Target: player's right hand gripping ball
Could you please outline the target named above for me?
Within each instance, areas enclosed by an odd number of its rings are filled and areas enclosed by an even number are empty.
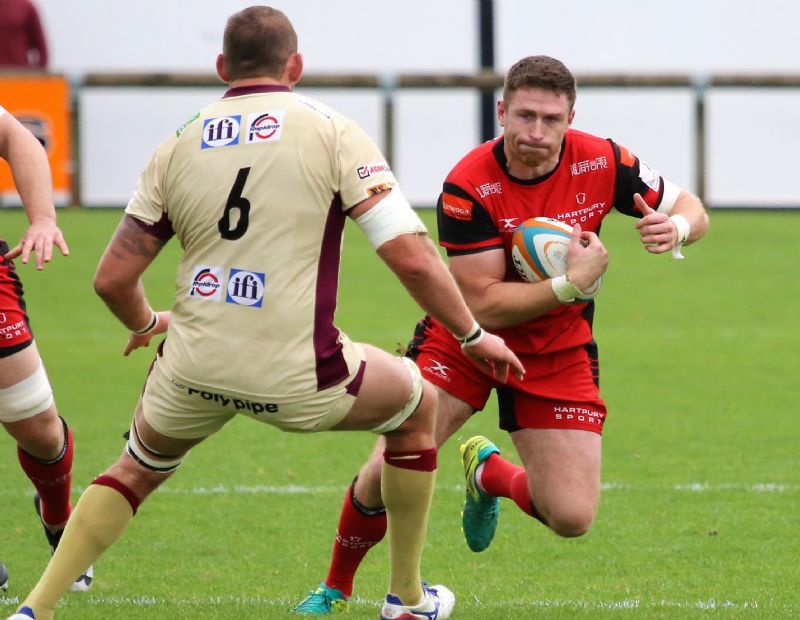
[[[566,274],[568,251],[572,235],[572,226],[555,219],[544,217],[536,217],[523,221],[512,236],[511,257],[517,271],[522,279],[527,282],[536,282]],[[576,297],[577,300],[588,301],[598,293],[603,279],[599,277],[587,290],[583,291],[584,295]]]

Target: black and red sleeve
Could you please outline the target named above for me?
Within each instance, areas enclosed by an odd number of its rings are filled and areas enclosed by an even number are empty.
[[[465,190],[451,182],[445,182],[437,203],[437,215],[439,242],[442,247],[446,248],[448,256],[475,253],[503,247],[502,240],[494,222],[483,205]]]
[[[635,217],[641,218],[642,214],[635,208],[633,199],[634,193],[639,193],[650,207],[657,209],[662,200],[664,189],[664,182],[662,177],[646,163],[642,161],[628,149],[609,140],[613,148],[616,172],[614,198],[614,207],[622,213]]]

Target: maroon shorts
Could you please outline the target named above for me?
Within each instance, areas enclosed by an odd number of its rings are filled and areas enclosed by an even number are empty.
[[[424,378],[477,410],[484,408],[493,388],[497,393],[501,429],[511,432],[524,428],[576,429],[601,433],[606,416],[605,402],[599,397],[597,349],[593,344],[545,354],[518,355],[527,372],[522,382],[510,375],[507,384],[499,383],[472,364],[463,353],[457,340],[437,322],[422,321],[418,327],[407,354],[418,364]]]
[[[29,346],[33,339],[24,302],[22,285],[17,275],[12,261],[3,261],[2,257],[9,249],[5,241],[0,240],[0,357],[7,357]]]

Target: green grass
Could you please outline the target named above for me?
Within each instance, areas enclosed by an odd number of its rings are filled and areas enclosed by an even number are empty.
[[[503,501],[498,539],[486,553],[469,553],[458,527],[463,488],[456,441],[443,448],[423,573],[448,585],[458,594],[456,619],[563,618],[788,618],[800,616],[797,586],[800,581],[800,477],[796,396],[800,339],[796,313],[798,250],[795,234],[800,212],[713,212],[710,237],[685,251],[685,261],[647,255],[638,245],[629,218],[611,216],[602,233],[612,258],[598,304],[595,329],[601,352],[602,392],[610,409],[604,437],[604,494],[592,532],[577,540],[559,539]],[[67,595],[60,619],[261,619],[286,617],[286,609],[324,576],[344,488],[369,450],[373,440],[366,434],[289,435],[241,418],[192,453],[180,471],[145,504],[124,537],[96,565],[97,582],[91,595]],[[72,251],[68,259],[57,258],[42,274],[20,265],[33,325],[62,412],[73,426],[76,438],[75,485],[81,488],[117,458],[152,351],[121,357],[126,334],[91,292],[91,275],[121,212],[69,209],[59,215]],[[354,228],[347,229],[338,322],[351,336],[393,350],[408,339],[420,313]],[[0,556],[11,572],[11,589],[0,601],[0,616],[10,613],[40,575],[49,555],[31,505],[31,488],[18,467],[10,438],[0,432]],[[387,551],[383,544],[370,553],[359,575],[349,618],[375,618],[386,586]],[[178,246],[171,243],[146,277],[150,301],[161,308],[170,304]],[[495,403],[465,426],[460,438],[487,433],[515,460],[509,438],[497,430]],[[2,211],[2,236],[15,242],[25,225],[22,212]],[[423,215],[435,230],[430,211]]]

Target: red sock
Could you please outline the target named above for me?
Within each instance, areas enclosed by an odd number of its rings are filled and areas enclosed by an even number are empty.
[[[523,467],[511,463],[495,453],[485,461],[480,479],[482,488],[490,495],[497,497],[503,497],[512,499],[522,511],[531,516],[539,517],[534,513],[532,501],[529,490],[527,475]]]
[[[326,584],[341,591],[347,597],[352,595],[354,575],[369,549],[384,539],[387,529],[387,519],[384,509],[370,511],[359,505],[353,495],[353,482],[347,490],[340,517],[328,575],[325,580]]]
[[[72,465],[73,461],[73,443],[72,434],[65,421],[62,419],[65,437],[64,447],[58,457],[51,461],[43,461],[33,457],[18,446],[18,458],[22,468],[37,490],[41,499],[42,518],[45,523],[57,525],[66,522],[69,517],[71,510],[70,498]]]

